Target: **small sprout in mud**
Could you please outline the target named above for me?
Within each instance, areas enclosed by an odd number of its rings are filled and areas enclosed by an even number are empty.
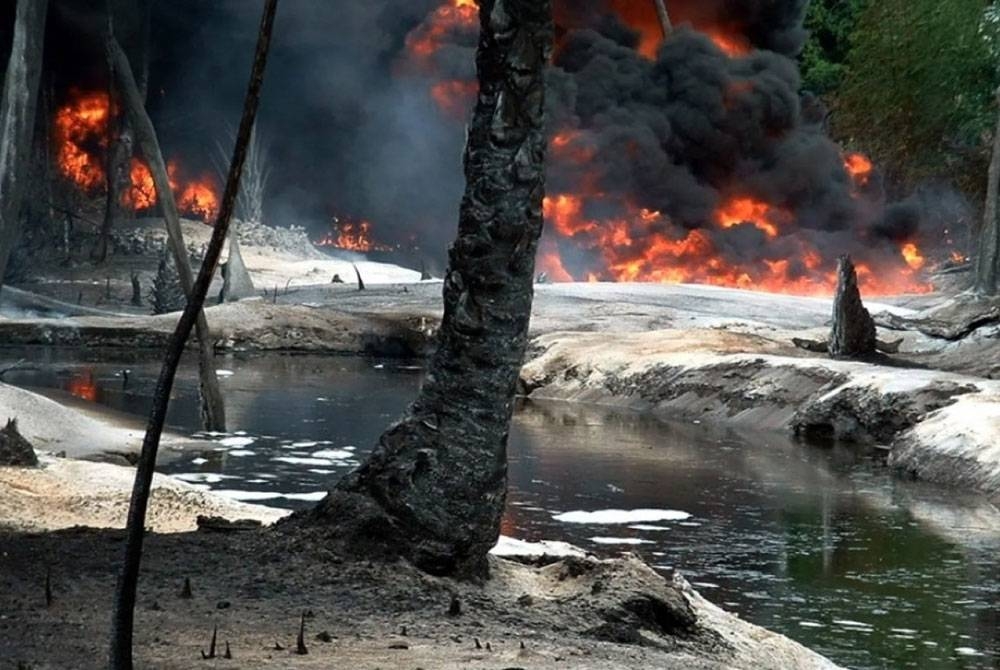
[[[462,605],[460,600],[457,595],[452,595],[448,612],[448,616],[460,616],[462,613]]]
[[[181,591],[179,597],[183,599],[190,599],[193,597],[191,585],[190,578],[186,577]]]
[[[231,603],[228,601],[219,601],[216,606],[218,610],[222,610],[227,609],[231,607]]]
[[[275,642],[274,646],[274,650],[277,651],[282,651],[286,648],[278,642]]]
[[[332,642],[333,637],[330,633],[326,631],[322,631],[314,637],[319,641],[327,643]]]
[[[404,637],[408,635],[407,626],[403,625],[400,630],[400,635]]]
[[[214,626],[208,653],[201,651],[201,653],[203,660],[213,659],[216,658],[217,630],[217,626]]]
[[[339,274],[334,274],[331,283],[336,284],[340,283],[344,283],[343,279],[341,278]]]
[[[225,651],[223,657],[225,659],[230,659],[234,658],[232,656],[229,641],[228,643],[228,639],[225,644]]]
[[[525,651],[526,647],[525,643],[522,639],[520,642],[520,649]]]
[[[51,607],[53,600],[53,596],[51,584],[51,567],[47,567],[46,572],[44,588],[46,607]]]
[[[157,602],[159,601],[154,601],[150,607],[151,612],[152,611],[161,611],[162,609],[161,605]]]
[[[295,652],[294,653],[298,655],[306,655],[309,653],[304,641],[304,630],[306,614],[304,611],[300,621],[300,628],[298,634]]]
[[[490,642],[487,642],[486,645],[486,650],[492,652],[492,647]]]
[[[523,606],[529,606],[533,605],[534,601],[533,597],[529,594],[524,594],[517,599],[517,604]]]
[[[482,646],[478,637],[475,637],[474,640],[475,644],[475,648],[478,650],[482,650]]]

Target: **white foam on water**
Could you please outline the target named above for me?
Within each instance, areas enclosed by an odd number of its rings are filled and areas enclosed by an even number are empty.
[[[652,532],[667,531],[671,530],[671,527],[642,524],[637,524],[628,526],[629,529]]]
[[[305,457],[286,456],[288,457],[276,457],[271,459],[272,461],[288,463],[288,464],[297,465],[327,466],[334,465],[334,462],[328,459]]]
[[[323,475],[334,474],[338,471],[333,470],[323,469],[309,469],[308,472]]]
[[[326,449],[312,452],[312,457],[321,458],[326,458],[336,460],[342,460],[351,458],[355,455],[352,452],[345,449]]]
[[[852,628],[856,628],[871,629],[872,625],[864,622],[860,622],[851,620],[838,620],[833,621],[834,624],[846,627]]]
[[[175,478],[190,483],[194,482],[210,484],[218,483],[228,479],[237,479],[237,477],[212,473],[194,472],[196,473],[183,473],[171,475]]]
[[[588,539],[595,544],[610,545],[637,545],[654,544],[652,541],[636,538],[604,537],[592,537]]]
[[[720,588],[719,584],[715,584],[710,582],[692,582],[692,585],[698,588],[705,589],[713,589]]]
[[[290,447],[299,448],[305,448],[312,447],[317,445],[317,441],[299,441],[291,444]]]
[[[567,523],[613,525],[620,524],[627,525],[648,522],[671,521],[681,521],[691,518],[692,515],[686,512],[676,510],[654,509],[641,509],[629,510],[607,509],[588,512],[584,511],[573,511],[555,515],[554,520]]]
[[[327,493],[326,491],[316,491],[318,492],[300,493],[293,493],[281,494],[283,498],[291,500],[314,501],[319,501],[326,497]]]
[[[824,625],[820,623],[811,621],[799,621],[798,624],[799,626],[811,628],[823,628]]]
[[[208,462],[208,459],[198,457],[191,460],[191,463],[195,465],[200,465],[204,464]]]
[[[224,447],[237,448],[248,446],[254,442],[256,438],[239,436],[237,437],[229,437],[218,440],[217,443]]]
[[[959,647],[955,649],[955,653],[961,656],[983,656],[983,653],[973,648],[969,647]]]
[[[228,452],[227,451],[227,455],[235,457],[242,457],[253,456],[256,452],[250,450],[240,449],[236,449]]]
[[[222,369],[216,371],[216,375],[219,377],[230,377],[234,375],[233,371]]]

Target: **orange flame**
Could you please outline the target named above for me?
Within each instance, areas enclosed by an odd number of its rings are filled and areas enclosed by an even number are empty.
[[[411,54],[420,58],[427,59],[435,55],[446,42],[448,35],[457,30],[477,25],[479,6],[474,0],[450,0],[445,4],[439,7],[420,28],[410,33],[406,40],[407,47]]]
[[[56,146],[56,161],[61,174],[85,194],[94,195],[106,189],[105,155],[107,150],[109,125],[114,116],[107,92],[85,92],[73,91],[69,102],[57,110],[54,119],[54,139]],[[176,162],[171,160],[168,164],[170,185],[175,194],[180,212],[210,221],[218,212],[218,189],[211,176],[189,181],[178,179]],[[157,202],[155,186],[148,166],[136,157],[130,160],[130,187],[122,196],[123,204],[136,211],[152,208]]]
[[[54,120],[54,138],[56,145],[56,160],[61,174],[85,192],[91,192],[101,187],[105,182],[105,172],[98,152],[106,146],[108,121],[111,116],[109,94],[100,92],[80,93],[76,92],[72,101],[57,111]]]
[[[391,247],[381,244],[374,240],[371,230],[371,223],[366,220],[353,221],[349,220],[341,220],[335,217],[333,221],[334,230],[321,239],[315,242],[318,246],[333,247],[363,253],[375,251],[390,251]]]
[[[850,153],[844,156],[844,163],[845,169],[853,181],[856,186],[861,187],[867,185],[871,177],[873,170],[873,165],[870,159],[861,153]]]
[[[717,222],[724,228],[730,228],[745,223],[749,223],[763,232],[770,238],[775,238],[780,234],[776,225],[769,220],[772,215],[772,207],[764,202],[758,201],[748,197],[742,198],[735,198],[723,205],[717,212]]]
[[[926,259],[922,254],[917,245],[913,243],[905,243],[901,249],[901,254],[907,265],[914,270],[920,270],[926,265]]]

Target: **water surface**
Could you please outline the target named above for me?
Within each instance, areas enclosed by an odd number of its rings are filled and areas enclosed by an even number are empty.
[[[786,634],[851,668],[915,668],[982,669],[1000,667],[1000,535],[972,515],[983,510],[979,500],[896,479],[865,456],[846,449],[807,447],[777,435],[739,434],[699,425],[665,423],[640,415],[560,404],[525,404],[517,411],[510,439],[510,495],[503,533],[524,540],[566,540],[604,557],[631,550],[668,576],[677,568],[708,598],[749,620]],[[351,358],[270,356],[219,359],[231,434],[198,434],[194,368],[188,365],[181,374],[169,419],[173,429],[212,441],[208,447],[165,460],[162,470],[233,497],[291,509],[309,505],[363,457],[387,423],[400,413],[420,385],[420,367],[399,362]],[[28,355],[8,351],[6,359],[28,358],[34,367],[6,374],[8,382],[62,389],[82,399],[140,415],[147,410],[159,363],[139,360],[109,362],[100,354],[38,349]],[[587,513],[610,510],[649,510],[649,520],[597,524]]]

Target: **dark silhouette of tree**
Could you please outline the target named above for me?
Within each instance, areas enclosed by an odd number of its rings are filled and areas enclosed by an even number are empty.
[[[20,234],[20,221],[23,202],[26,193],[43,53],[48,0],[17,0],[13,41],[0,98],[0,285],[2,285],[9,259]]]
[[[152,408],[140,455],[128,513],[125,556],[116,591],[109,656],[109,670],[133,670],[132,652],[135,602],[145,529],[146,514],[160,439],[163,429],[174,379],[186,342],[200,314],[225,242],[240,186],[240,178],[257,112],[278,0],[266,0],[241,121],[217,221],[193,290],[188,295],[188,303],[169,341],[162,368],[154,391]]]

